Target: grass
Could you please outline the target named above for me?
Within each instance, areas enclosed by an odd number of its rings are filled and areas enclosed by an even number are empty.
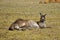
[[[60,3],[53,3],[43,4],[39,4],[39,0],[38,1],[36,0],[28,1],[30,0],[23,1],[25,0],[17,0],[19,1],[14,0],[16,1],[12,0],[11,1],[5,0],[0,0],[0,40],[60,40]],[[34,30],[36,29],[31,30],[21,31],[13,30],[15,31],[9,31],[8,29],[11,24],[17,19],[20,18],[29,20],[30,19],[35,20],[33,21],[38,21],[40,17],[39,18],[40,15],[39,14],[40,12],[44,14],[47,14],[46,18],[46,22],[47,26],[52,27],[50,28],[39,29],[37,30],[38,29]]]

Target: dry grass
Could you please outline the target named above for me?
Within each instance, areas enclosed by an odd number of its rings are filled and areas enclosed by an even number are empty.
[[[60,29],[60,4],[58,3],[42,4],[38,4],[39,1],[35,0],[34,2],[34,0],[30,1],[26,2],[28,1],[20,0],[19,2],[15,0],[13,4],[12,0],[10,1],[8,1],[0,0],[0,6],[1,4],[0,9],[0,40],[60,40],[60,31],[59,33]],[[39,29],[37,30],[38,29],[34,30],[36,29],[31,30],[21,31],[13,30],[15,31],[9,31],[8,29],[11,24],[12,23],[17,19],[19,18],[28,19],[26,20],[31,19],[35,21],[38,21],[39,19],[39,14],[40,12],[45,14],[46,12],[47,14],[46,18],[47,16],[46,21],[48,27],[52,27],[50,28]],[[4,2],[3,3],[3,1],[4,1]]]

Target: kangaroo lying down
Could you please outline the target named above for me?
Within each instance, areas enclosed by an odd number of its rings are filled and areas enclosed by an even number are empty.
[[[9,30],[16,30],[14,29],[19,30],[29,29],[36,28],[37,29],[42,28],[46,28],[46,22],[45,24],[46,19],[45,21],[46,17],[45,19],[46,13],[44,16],[41,12],[40,14],[40,20],[37,22],[36,22],[32,20],[28,20],[18,19],[14,22],[13,22],[9,28]]]

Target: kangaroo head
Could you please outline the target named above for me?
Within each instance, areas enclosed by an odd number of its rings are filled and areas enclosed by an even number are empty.
[[[44,17],[48,14],[44,14],[40,13],[40,22],[44,22],[46,18]]]

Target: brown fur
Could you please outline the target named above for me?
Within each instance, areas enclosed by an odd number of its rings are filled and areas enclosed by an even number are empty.
[[[17,19],[14,23],[13,22],[9,28],[9,30],[14,30],[16,25],[20,26],[18,27],[26,26],[21,24],[28,22],[27,21],[29,20]]]
[[[39,28],[39,26],[35,21],[31,20],[29,20],[17,19],[14,23],[13,22],[9,28],[9,30],[14,30],[15,29],[19,30],[24,29],[30,29],[35,28]]]

